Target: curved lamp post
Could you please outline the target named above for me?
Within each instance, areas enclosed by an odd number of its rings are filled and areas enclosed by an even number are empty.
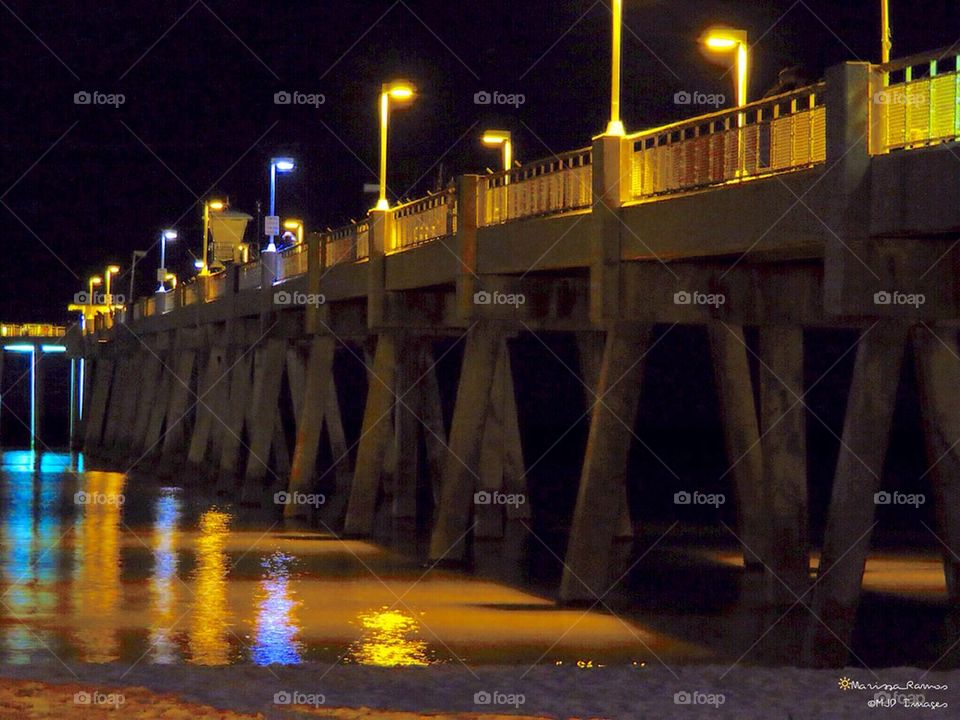
[[[387,197],[387,161],[388,129],[391,104],[402,106],[412,101],[416,93],[416,88],[412,83],[406,80],[395,80],[382,85],[380,97],[380,114],[381,146],[379,199],[375,208],[377,210],[388,210],[390,206]]]
[[[502,130],[486,130],[482,137],[482,143],[488,147],[500,147],[502,151],[502,162],[504,171],[510,171],[513,165],[513,154],[512,135],[510,131]]]
[[[205,276],[210,275],[208,259],[208,254],[210,223],[210,211],[218,212],[225,209],[226,205],[223,201],[217,200],[209,200],[204,203],[203,212],[203,235],[202,260],[199,266],[201,276]]]
[[[165,264],[165,251],[167,241],[175,240],[178,236],[177,230],[168,229],[161,232],[160,245],[161,249],[160,266],[157,272],[158,285],[157,292],[162,293],[166,292],[165,283],[168,273]]]

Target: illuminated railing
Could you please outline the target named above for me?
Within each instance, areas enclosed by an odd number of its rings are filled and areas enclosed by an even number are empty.
[[[146,299],[144,307],[144,316],[147,317],[153,316],[157,314],[156,299],[155,297],[150,297]]]
[[[687,190],[803,168],[826,161],[826,110],[823,104],[823,83],[748,104],[741,109],[725,110],[628,136],[627,141],[632,143],[631,174],[631,195],[635,199]]]
[[[34,324],[18,324],[4,323],[0,325],[0,337],[63,337],[66,332],[66,327],[57,325],[32,323]]]
[[[486,176],[480,179],[479,194],[479,226],[487,226],[524,218],[565,212],[590,207],[592,200],[592,149],[585,148],[526,165],[518,169]]]
[[[308,265],[307,243],[297,243],[291,247],[283,250],[280,254],[278,271],[279,275],[279,279],[286,279],[302,275],[307,273]]]
[[[369,237],[370,229],[369,222],[365,221],[358,223],[353,223],[329,232],[324,236],[324,267],[328,267],[342,263],[349,263],[369,257]]]
[[[157,305],[161,314],[165,314],[171,312],[177,308],[177,291],[171,291],[157,295]]]
[[[881,153],[897,149],[922,147],[960,138],[960,59],[954,48],[949,54],[934,52],[895,61],[878,67],[881,77],[881,88],[874,93],[871,106],[873,122],[879,123],[879,147],[871,150]]]
[[[246,290],[259,288],[261,284],[261,265],[259,260],[257,260],[240,266],[239,271],[239,290]]]
[[[439,193],[397,206],[393,211],[393,241],[389,248],[395,251],[401,251],[443,237],[455,234],[457,218],[457,198],[455,188],[449,188]]]

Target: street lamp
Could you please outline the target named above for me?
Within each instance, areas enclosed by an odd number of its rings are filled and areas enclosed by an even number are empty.
[[[94,294],[94,287],[101,285],[103,281],[102,277],[98,275],[95,275],[89,278],[89,296],[92,312],[92,306],[96,304]]]
[[[203,234],[202,263],[199,267],[201,276],[205,276],[209,275],[208,255],[210,220],[210,211],[218,212],[225,209],[226,205],[223,201],[217,200],[209,200],[204,203],[203,212]]]
[[[747,101],[748,54],[747,43],[747,32],[743,30],[724,28],[714,28],[709,30],[702,36],[701,41],[708,50],[715,52],[736,52],[736,99],[738,108],[744,107]],[[745,173],[745,148],[743,140],[743,130],[745,123],[745,116],[744,112],[738,112],[737,119],[738,164],[736,175],[741,178]]]
[[[165,283],[168,274],[165,264],[165,254],[166,242],[174,240],[179,236],[176,230],[168,229],[161,232],[160,244],[161,248],[160,267],[158,268],[157,277],[159,284],[157,292],[162,293],[166,292]]]
[[[416,87],[407,80],[395,80],[382,85],[380,100],[381,157],[380,168],[380,187],[379,199],[375,210],[389,210],[389,203],[387,199],[387,150],[388,130],[391,101],[401,106],[412,101],[416,93]]]
[[[716,52],[724,52],[737,51],[736,61],[737,71],[735,88],[737,96],[737,107],[743,107],[747,102],[747,86],[748,64],[747,34],[745,30],[722,28],[713,28],[703,35],[702,41],[707,49]]]
[[[620,116],[621,74],[622,19],[623,11],[623,0],[612,0],[611,10],[612,14],[612,61],[611,84],[611,103],[610,120],[605,135],[610,136],[621,137],[625,135],[625,129]]]
[[[105,268],[105,296],[106,304],[111,307],[114,305],[111,291],[111,282],[112,276],[120,272],[119,266],[115,265],[110,265]]]
[[[502,151],[503,170],[509,172],[513,165],[513,156],[512,135],[510,131],[500,130],[486,130],[482,137],[482,142],[485,146],[492,147],[501,147]]]
[[[294,170],[296,166],[295,162],[292,158],[282,157],[272,158],[270,164],[270,217],[276,216],[276,177],[277,173],[288,173]],[[270,240],[265,252],[276,252],[276,247],[275,242],[276,234],[270,233]]]
[[[889,16],[889,0],[881,0],[881,60],[883,64],[889,63],[892,46]]]

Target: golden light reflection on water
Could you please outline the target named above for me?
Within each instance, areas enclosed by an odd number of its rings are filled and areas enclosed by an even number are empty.
[[[363,636],[351,646],[348,658],[359,664],[383,667],[412,666],[425,666],[431,664],[426,643],[415,636],[419,633],[419,624],[413,616],[403,612],[384,607],[379,610],[361,614],[358,618],[364,630]]]
[[[227,558],[224,548],[229,532],[230,514],[211,508],[200,517],[199,526],[200,533],[196,547],[197,566],[195,570],[194,597],[194,607],[189,635],[191,662],[202,665],[221,665],[229,662],[228,620],[229,616],[226,579],[228,571]]]
[[[125,477],[119,473],[103,472],[88,472],[86,489],[74,497],[81,510],[77,520],[78,526],[74,573],[73,612],[79,620],[76,629],[80,658],[83,662],[100,663],[111,662],[119,658],[117,633],[113,618],[118,610],[121,566],[119,538],[121,510]]]
[[[300,604],[290,587],[290,569],[294,557],[278,551],[260,561],[266,573],[259,585],[255,600],[256,604],[255,641],[251,649],[252,660],[258,665],[279,664],[296,664],[301,662],[301,644],[296,638],[301,629],[297,613]]]
[[[164,488],[157,500],[151,547],[154,558],[154,569],[150,584],[151,600],[151,626],[150,639],[152,659],[156,664],[171,664],[178,660],[178,649],[173,637],[173,628],[179,618],[175,610],[179,584],[178,579],[177,530],[182,507],[176,488]]]

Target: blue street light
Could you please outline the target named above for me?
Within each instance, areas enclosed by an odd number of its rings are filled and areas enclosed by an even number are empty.
[[[283,157],[272,158],[270,164],[270,216],[276,216],[276,177],[277,173],[288,173],[294,170],[296,166],[293,158]],[[266,252],[276,252],[275,235],[271,233],[269,243]]]
[[[166,292],[165,283],[167,272],[165,265],[165,249],[167,240],[175,240],[178,236],[177,231],[170,229],[162,231],[160,242],[161,249],[160,266],[158,270],[158,281],[159,283],[157,291],[161,293]]]

